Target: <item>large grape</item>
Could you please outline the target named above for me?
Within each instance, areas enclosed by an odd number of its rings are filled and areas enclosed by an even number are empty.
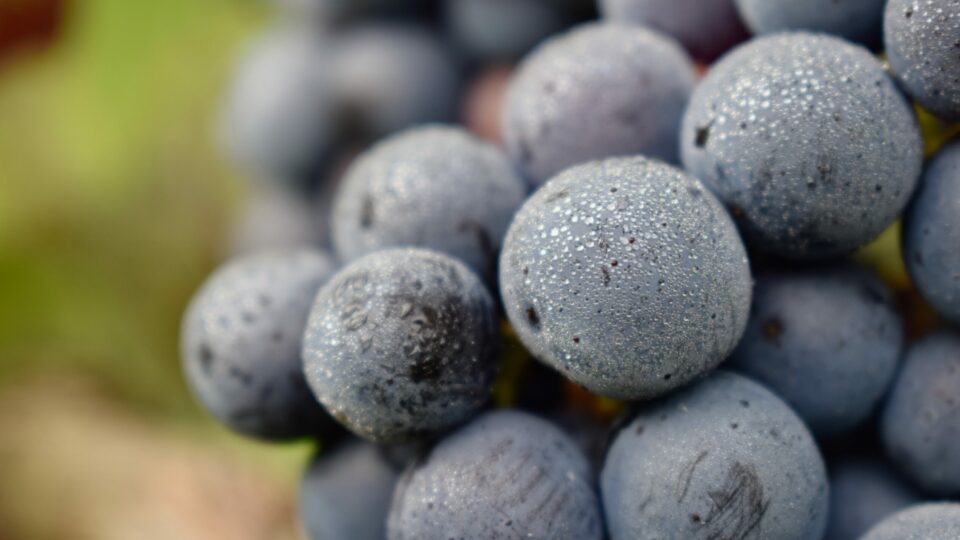
[[[807,33],[786,33],[753,40],[733,51],[714,66],[694,93],[684,119],[682,138],[683,162],[687,170],[705,182],[729,208],[756,249],[795,259],[829,258],[845,254],[875,238],[897,218],[907,204],[922,170],[922,144],[914,113],[878,62],[867,50],[830,36]]]
[[[591,392],[617,398],[648,399],[679,387],[718,365],[734,349],[746,326],[751,296],[751,279],[745,249],[731,220],[714,196],[699,181],[666,164],[637,157],[608,159],[573,167],[548,182],[526,202],[515,217],[505,240],[500,267],[501,292],[506,311],[521,340],[533,354]]]

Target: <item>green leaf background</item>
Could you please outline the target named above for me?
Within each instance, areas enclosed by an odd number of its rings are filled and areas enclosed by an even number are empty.
[[[232,65],[248,38],[270,21],[265,3],[252,0],[80,0],[68,3],[63,31],[52,45],[3,58],[0,67],[0,479],[0,539],[131,538],[129,531],[139,526],[138,538],[289,538],[294,537],[292,487],[311,446],[302,443],[275,448],[244,440],[213,424],[194,403],[181,379],[176,341],[180,317],[191,293],[220,259],[243,183],[218,152],[214,133],[219,105]],[[209,508],[192,517],[177,509],[188,493]],[[242,515],[258,515],[251,507],[269,515],[256,526],[229,528]],[[126,486],[150,486],[156,493],[127,494]],[[145,528],[154,518],[166,526]],[[236,492],[237,479],[249,495]],[[277,527],[259,526],[275,518]]]

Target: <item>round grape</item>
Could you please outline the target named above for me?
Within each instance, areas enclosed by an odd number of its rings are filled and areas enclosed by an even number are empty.
[[[523,538],[547,538],[557,540],[599,540],[602,536],[602,526],[598,502],[593,489],[589,465],[575,444],[557,428],[535,416],[513,411],[499,411],[486,414],[440,442],[423,462],[410,469],[398,483],[388,521],[388,539],[393,540],[413,540],[463,538],[492,539]]]
[[[847,540],[859,538],[872,527],[888,516],[920,501],[920,496],[909,486],[883,461],[870,458],[848,458],[832,465],[830,475],[830,488],[831,500],[827,531],[824,540]]]
[[[342,182],[335,200],[332,222],[335,248],[341,259],[349,261],[387,247],[412,246],[430,248],[458,258],[479,273],[492,281],[496,274],[497,258],[509,221],[526,196],[526,184],[499,150],[458,128],[444,127],[425,127],[412,129],[387,139],[361,155],[350,168]]]
[[[663,163],[639,157],[609,159],[573,167],[546,183],[517,213],[506,237],[500,265],[501,292],[506,311],[522,342],[534,355],[595,394],[626,399],[649,399],[682,385],[718,365],[734,348],[746,327],[751,295],[751,278],[745,249],[731,220],[717,200],[697,180]]]
[[[887,451],[892,459],[911,480],[928,492],[941,495],[960,495],[960,438],[960,335],[954,332],[944,331],[928,337],[911,347],[886,404],[882,421],[882,432]]]
[[[325,155],[335,136],[336,122],[336,108],[329,72],[330,59],[324,42],[311,26],[290,23],[276,26],[255,42],[237,66],[222,118],[223,139],[227,152],[234,161],[261,176],[282,179],[295,178],[307,173]]]
[[[712,61],[732,47],[746,38],[748,34],[741,21],[733,0],[600,0],[599,4],[604,18],[610,21],[621,22],[648,26],[672,36],[682,43],[693,56],[701,60]]]
[[[556,0],[445,0],[446,24],[449,32],[469,57],[486,61],[509,60],[521,56],[545,38],[563,28],[566,18]]]
[[[766,34],[789,30],[806,30],[832,34],[872,46],[880,44],[883,14],[885,0],[735,0],[741,15],[749,28],[756,34]]]
[[[303,250],[285,250],[248,255],[231,261],[215,272],[195,295],[184,317],[181,338],[183,367],[187,380],[198,399],[214,416],[229,427],[244,434],[267,439],[284,439],[328,433],[333,424],[309,391],[303,377],[300,346],[311,303],[318,289],[334,272],[332,260],[320,253]]]
[[[311,540],[383,540],[386,533],[386,520],[393,490],[399,475],[382,453],[380,449],[371,444],[355,442],[337,446],[331,453],[325,450],[314,459],[302,478],[299,491],[299,512],[301,520]]]
[[[908,93],[921,105],[935,114],[949,120],[960,120],[960,39],[960,2],[953,0],[891,0],[887,3],[884,24],[884,40],[890,65]]]
[[[680,121],[694,82],[692,62],[675,41],[657,32],[633,26],[609,24],[586,24],[548,40],[524,59],[508,89],[503,115],[504,141],[509,154],[536,186],[571,165],[612,156],[640,154],[676,162],[678,157],[678,136]]]
[[[955,142],[942,149],[928,166],[915,197],[905,216],[902,234],[904,259],[914,284],[924,297],[941,315],[960,325],[960,220],[960,142]]]
[[[460,262],[439,253],[416,249],[396,249],[377,252],[355,261],[340,271],[321,289],[311,311],[303,344],[303,356],[307,380],[315,395],[337,420],[362,437],[379,442],[398,442],[433,434],[467,420],[486,403],[497,367],[498,339],[493,302],[478,277]]]
[[[458,67],[455,60],[431,33],[415,26],[378,24],[353,29],[342,36],[335,46],[336,56],[333,69],[335,95],[340,106],[347,111],[351,124],[365,135],[382,136],[418,124],[451,120],[456,116],[459,82]]]
[[[646,538],[686,540],[765,538],[784,540],[821,539],[827,519],[828,487],[825,467],[814,440],[802,422],[785,403],[759,384],[732,373],[717,372],[698,384],[661,401],[641,407],[639,414],[618,433],[609,449],[600,479],[602,501],[611,540]]]
[[[859,540],[955,540],[960,537],[960,504],[954,503],[929,503],[911,507],[901,511],[886,519],[867,533]]]
[[[852,265],[838,265],[768,272],[760,275],[756,283],[751,317],[743,338],[731,358],[730,367],[766,385],[792,406],[814,432],[820,435],[833,435],[847,431],[864,421],[871,413],[890,385],[895,373],[903,344],[902,324],[893,304],[892,295],[881,282],[865,271]]]
[[[829,258],[845,254],[875,238],[901,214],[915,187],[922,167],[922,143],[913,112],[875,58],[866,50],[830,36],[805,33],[786,33],[753,40],[731,52],[712,68],[693,95],[684,119],[682,139],[684,167],[712,188],[730,209],[754,247],[784,257],[799,259]]]

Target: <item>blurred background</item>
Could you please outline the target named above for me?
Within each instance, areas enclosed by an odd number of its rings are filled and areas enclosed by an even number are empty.
[[[179,320],[190,295],[226,251],[225,241],[245,190],[217,148],[216,118],[234,60],[250,35],[267,24],[271,10],[262,2],[235,0],[165,0],[161,2],[118,0],[0,0],[0,539],[297,539],[293,487],[311,447],[305,443],[269,447],[232,435],[204,415],[187,392],[180,373],[177,339]]]
[[[321,232],[296,221],[283,201],[264,193],[264,180],[253,181],[223,154],[219,122],[234,69],[252,39],[276,22],[275,6],[259,0],[0,0],[0,540],[225,539],[302,539],[296,520],[295,485],[313,447],[309,442],[270,446],[234,435],[205,415],[190,397],[181,375],[177,342],[181,316],[192,293],[220,261],[247,246]],[[496,140],[499,97],[516,58],[544,36],[592,15],[592,1],[568,0],[580,6],[571,20],[546,21],[536,10],[526,15],[545,24],[533,32],[493,23],[504,32],[492,39],[477,35],[473,57],[457,46],[458,84],[463,83],[455,116],[479,134]],[[917,334],[930,325],[934,315],[910,290],[899,256],[896,228],[857,256],[875,268],[898,291]],[[324,199],[315,179],[331,177],[375,136],[397,128],[376,126],[364,134],[348,128],[341,147],[323,156],[323,167],[282,181],[286,189],[316,191],[309,198]],[[931,150],[957,129],[924,118]],[[279,229],[257,238],[257,221],[281,222]],[[261,202],[251,214],[249,200],[255,190]],[[428,9],[419,18],[436,18]]]

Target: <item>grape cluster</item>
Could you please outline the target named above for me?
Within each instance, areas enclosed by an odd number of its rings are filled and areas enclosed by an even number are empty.
[[[597,0],[439,0],[273,0],[280,16],[240,59],[223,108],[223,144],[239,173],[250,179],[252,198],[231,242],[232,257],[202,285],[185,313],[181,334],[184,373],[199,402],[229,429],[264,440],[314,439],[320,448],[304,474],[299,495],[302,523],[311,540],[437,539],[960,540],[960,356],[960,258],[960,144],[939,138],[960,116],[960,0]]]

